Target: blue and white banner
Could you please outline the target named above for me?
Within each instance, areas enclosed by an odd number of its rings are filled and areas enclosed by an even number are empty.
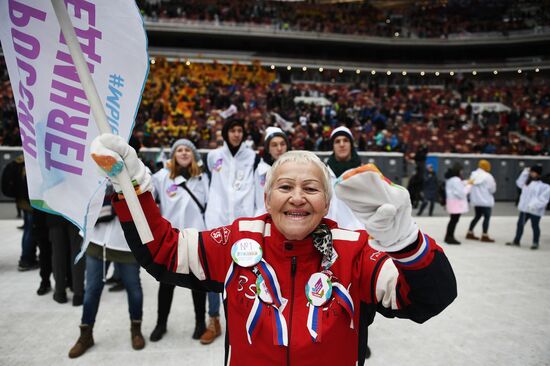
[[[16,103],[31,202],[34,207],[63,215],[84,231],[94,225],[103,197],[103,179],[99,174],[95,163],[89,155],[89,144],[99,133],[50,0],[0,0],[0,38]],[[147,39],[140,12],[133,0],[101,1],[79,0],[64,0],[90,73],[104,107],[112,132],[128,139],[131,133],[148,71]]]

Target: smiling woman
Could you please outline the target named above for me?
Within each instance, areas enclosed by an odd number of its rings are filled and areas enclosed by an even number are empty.
[[[224,293],[228,334],[226,346],[226,363],[232,365],[356,365],[360,356],[358,352],[359,330],[379,312],[384,316],[406,318],[421,323],[440,312],[456,298],[456,281],[451,267],[443,251],[432,238],[420,232],[412,219],[408,192],[385,178],[376,167],[369,165],[357,168],[337,181],[335,187],[336,194],[347,203],[368,230],[351,231],[340,229],[334,221],[325,218],[332,192],[328,170],[315,155],[309,152],[297,151],[284,154],[276,161],[266,183],[265,203],[268,213],[254,218],[241,218],[226,226],[205,231],[188,228],[177,231],[162,217],[149,191],[138,196],[155,239],[143,246],[124,200],[115,200],[114,205],[129,244],[138,261],[158,280],[190,288]],[[120,152],[129,150],[125,142],[118,137],[101,135],[92,145],[95,156],[113,156],[121,159]],[[250,296],[239,283],[243,279],[256,286],[255,296]],[[135,166],[136,155],[126,154],[124,160],[126,165]],[[143,177],[137,171],[135,177]]]
[[[302,240],[316,228],[327,214],[331,195],[330,179],[326,167],[313,153],[304,151],[292,151],[285,154],[275,162],[272,169],[268,174],[266,180],[265,206],[275,225],[288,240]]]

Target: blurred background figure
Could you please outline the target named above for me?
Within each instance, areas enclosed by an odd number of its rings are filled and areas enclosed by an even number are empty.
[[[449,222],[447,226],[444,242],[448,244],[455,245],[462,244],[454,237],[456,226],[460,218],[461,214],[468,212],[468,203],[467,198],[471,185],[462,179],[463,169],[461,163],[455,163],[445,174],[446,209],[450,216]]]
[[[533,240],[531,249],[538,249],[540,236],[540,220],[550,199],[550,185],[541,181],[542,171],[542,166],[536,165],[532,167],[524,169],[516,181],[517,187],[521,189],[521,194],[518,206],[519,214],[515,236],[512,242],[507,242],[506,245],[516,246],[520,246],[520,241],[523,234],[524,225],[530,220],[533,232]]]
[[[468,231],[466,235],[466,239],[479,240],[491,243],[495,241],[489,237],[488,232],[491,213],[495,203],[494,196],[497,187],[495,179],[491,174],[491,165],[489,161],[483,159],[479,161],[477,169],[471,173],[469,180],[471,185],[470,196],[470,205],[474,207],[475,215],[470,223]],[[481,238],[474,235],[474,228],[481,217],[483,217]]]
[[[436,201],[438,197],[438,179],[434,170],[432,164],[428,164],[423,178],[422,188],[421,203],[417,215],[421,216],[425,208],[429,205],[428,213],[431,217],[433,214],[434,206]]]

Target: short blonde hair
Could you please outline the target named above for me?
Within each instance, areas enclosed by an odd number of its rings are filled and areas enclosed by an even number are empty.
[[[285,153],[278,158],[272,166],[272,168],[267,172],[265,184],[265,192],[268,198],[272,190],[274,173],[281,165],[288,163],[306,164],[310,163],[316,165],[321,170],[323,179],[322,182],[323,183],[325,196],[328,204],[330,202],[332,195],[332,187],[330,174],[326,165],[321,161],[317,155],[309,151],[299,150],[293,150]]]

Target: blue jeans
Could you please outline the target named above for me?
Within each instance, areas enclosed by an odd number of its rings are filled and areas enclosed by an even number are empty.
[[[208,292],[208,313],[210,317],[218,317],[219,315],[220,303],[220,294],[216,292]]]
[[[84,296],[82,320],[82,324],[94,325],[104,284],[103,279],[103,261],[94,257],[86,255],[86,286]],[[118,271],[123,284],[127,292],[130,320],[141,320],[143,309],[143,294],[139,275],[140,267],[138,263],[119,263],[115,262],[114,264]],[[110,261],[105,261],[105,271],[109,269]]]
[[[33,221],[33,216],[32,211],[27,211],[23,210],[23,228],[22,245],[22,249],[21,260],[29,262],[36,262],[36,243],[33,239],[32,231]]]
[[[542,216],[538,216],[523,212],[520,211],[518,220],[517,224],[516,233],[514,240],[515,243],[519,243],[523,233],[524,226],[527,222],[527,221],[531,220],[531,224],[533,232],[533,244],[538,245],[540,237],[540,229],[539,224]]]

